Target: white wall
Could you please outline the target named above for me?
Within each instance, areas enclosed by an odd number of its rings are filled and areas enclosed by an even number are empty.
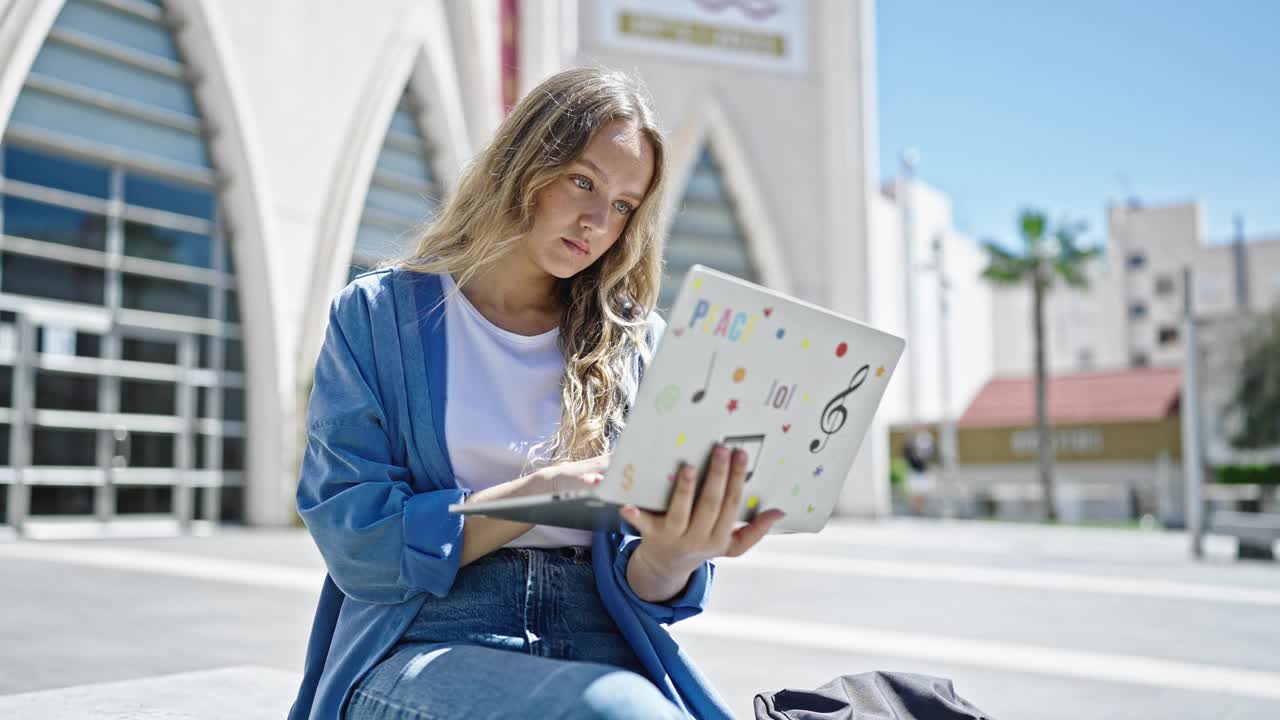
[[[1180,342],[1159,343],[1158,336],[1161,328],[1177,328],[1181,322],[1182,302],[1180,292],[1159,295],[1156,290],[1159,278],[1173,279],[1177,288],[1181,287],[1182,270],[1194,264],[1203,236],[1203,209],[1197,202],[1158,207],[1131,208],[1123,206],[1110,208],[1110,246],[1113,250],[1112,267],[1122,268],[1127,301],[1125,310],[1134,303],[1144,304],[1148,309],[1146,317],[1139,318],[1128,315],[1128,340],[1130,356],[1145,355],[1153,366],[1178,365],[1182,355]],[[1129,268],[1126,261],[1133,253],[1140,253],[1147,259],[1143,267]]]
[[[935,421],[946,413],[957,418],[995,371],[997,335],[993,319],[993,290],[979,277],[986,266],[986,253],[974,240],[955,231],[950,199],[941,191],[917,180],[908,187],[899,180],[891,190],[877,195],[875,211],[873,323],[907,337],[907,352],[888,390],[882,414],[890,423]],[[941,238],[945,273],[948,283],[949,323],[946,354],[942,352],[938,276],[934,266],[933,238]],[[897,198],[909,198],[913,208],[910,266],[903,236],[904,206]],[[941,368],[945,366],[950,387],[950,407],[943,408]]]

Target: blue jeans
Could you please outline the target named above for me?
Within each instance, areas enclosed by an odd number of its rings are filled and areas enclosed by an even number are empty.
[[[588,547],[552,549],[501,549],[462,568],[449,594],[445,598],[430,597],[394,649],[356,686],[345,714],[346,720],[451,720],[455,718],[544,718],[630,720],[682,719],[686,716],[646,677],[640,663],[598,598]]]

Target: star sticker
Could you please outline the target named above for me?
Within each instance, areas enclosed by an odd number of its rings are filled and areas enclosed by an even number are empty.
[[[823,466],[819,466],[814,470],[813,475],[817,477],[821,476],[824,470]]]
[[[731,399],[727,406],[727,409],[730,413],[735,412],[738,408],[738,401],[735,399]]]

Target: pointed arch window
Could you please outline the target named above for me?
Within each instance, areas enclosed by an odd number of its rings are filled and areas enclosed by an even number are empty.
[[[362,213],[348,272],[348,280],[386,260],[398,257],[412,248],[415,232],[433,217],[439,208],[440,188],[433,166],[431,149],[422,130],[422,106],[407,88],[397,106],[379,153]]]
[[[670,308],[689,268],[698,263],[753,281],[758,281],[759,277],[731,196],[727,189],[722,172],[709,146],[704,146],[684,190],[677,214],[672,224],[665,250],[666,269],[659,301],[660,308]]]
[[[59,515],[108,522],[131,516],[168,521],[239,519],[241,506],[245,439],[244,367],[236,281],[227,222],[219,202],[220,176],[210,159],[209,136],[190,84],[199,73],[186,64],[160,0],[66,0],[31,68],[0,142],[0,385],[8,406],[0,409],[2,523],[29,523]]]

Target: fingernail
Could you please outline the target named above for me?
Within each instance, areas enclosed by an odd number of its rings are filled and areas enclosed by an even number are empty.
[[[714,451],[717,457],[723,459],[727,456],[728,452],[728,447],[722,444],[717,444],[714,449]]]

